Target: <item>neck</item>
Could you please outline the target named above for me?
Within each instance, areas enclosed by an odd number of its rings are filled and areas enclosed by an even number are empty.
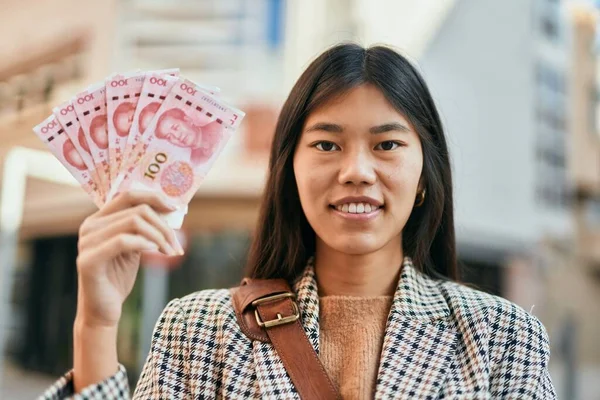
[[[315,271],[317,278],[320,296],[338,295],[362,297],[381,296],[391,296],[395,293],[402,266],[403,253],[401,245],[394,241],[383,248],[373,253],[357,255],[340,252],[333,249],[317,239],[315,258]]]

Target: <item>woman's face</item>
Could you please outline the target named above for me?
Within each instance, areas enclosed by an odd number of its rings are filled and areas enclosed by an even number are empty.
[[[422,171],[423,158],[420,140],[413,127],[404,116],[394,109],[379,90],[371,85],[362,85],[314,110],[307,118],[294,157],[294,171],[302,207],[308,221],[317,234],[317,246],[323,246],[348,254],[368,254],[389,246],[397,249],[401,244],[401,232],[413,209]]]

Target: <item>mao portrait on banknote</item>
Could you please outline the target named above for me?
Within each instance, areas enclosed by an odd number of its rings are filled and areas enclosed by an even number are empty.
[[[117,135],[122,138],[127,137],[133,121],[133,117],[135,113],[136,105],[132,102],[123,102],[115,109],[112,120]]]
[[[150,123],[156,114],[161,105],[161,102],[152,102],[141,109],[140,114],[138,119],[139,129],[142,133],[146,131]]]
[[[94,117],[91,121],[89,127],[90,136],[92,140],[98,148],[105,150],[109,148],[109,143],[107,129],[107,118],[106,114],[99,114]]]
[[[190,151],[189,159],[193,167],[208,161],[218,147],[222,137],[222,129],[221,124],[206,117],[206,114],[201,114],[194,117],[188,114],[181,108],[171,108],[162,113],[158,119],[155,130],[155,135],[157,139],[163,139],[176,146]]]
[[[79,170],[83,171],[88,169],[82,157],[71,140],[64,141],[62,148],[63,156],[68,163]]]

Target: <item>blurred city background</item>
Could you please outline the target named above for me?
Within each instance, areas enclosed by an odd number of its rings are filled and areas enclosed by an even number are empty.
[[[72,325],[76,304],[76,247],[78,226],[95,207],[31,130],[50,113],[50,108],[112,72],[177,67],[190,79],[221,87],[225,98],[248,113],[246,119],[192,202],[183,227],[188,250],[184,258],[170,261],[148,258],[127,304],[119,333],[119,359],[127,368],[134,385],[146,356],[153,324],[168,299],[209,287],[227,287],[238,283],[261,195],[271,137],[281,104],[299,74],[320,51],[339,41],[354,41],[364,45],[386,42],[410,57],[420,68],[440,109],[450,147],[454,170],[458,249],[466,281],[515,302],[541,319],[551,338],[551,375],[561,399],[600,399],[600,117],[598,12],[593,1],[541,0],[251,0],[0,0],[0,251],[0,399],[32,399],[72,365]]]

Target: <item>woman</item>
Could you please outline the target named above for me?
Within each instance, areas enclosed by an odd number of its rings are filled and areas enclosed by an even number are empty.
[[[388,48],[344,44],[331,48],[314,61],[302,75],[282,108],[272,147],[267,185],[256,233],[248,259],[248,276],[255,278],[283,278],[292,284],[298,298],[302,325],[337,391],[345,398],[555,398],[547,367],[549,352],[547,333],[536,318],[505,300],[464,287],[458,283],[449,156],[440,119],[424,80],[405,58]],[[75,346],[74,369],[47,391],[44,398],[63,398],[76,391],[81,398],[121,398],[129,395],[125,372],[118,363],[115,343],[121,307],[134,282],[142,250],[158,249],[171,256],[181,252],[173,233],[157,216],[172,209],[165,200],[150,194],[127,193],[112,201],[82,224],[79,245],[79,300],[74,332]],[[195,293],[169,302],[155,328],[151,350],[134,394],[135,398],[297,398],[297,392],[272,344],[247,339],[237,322],[229,290],[214,290]]]

